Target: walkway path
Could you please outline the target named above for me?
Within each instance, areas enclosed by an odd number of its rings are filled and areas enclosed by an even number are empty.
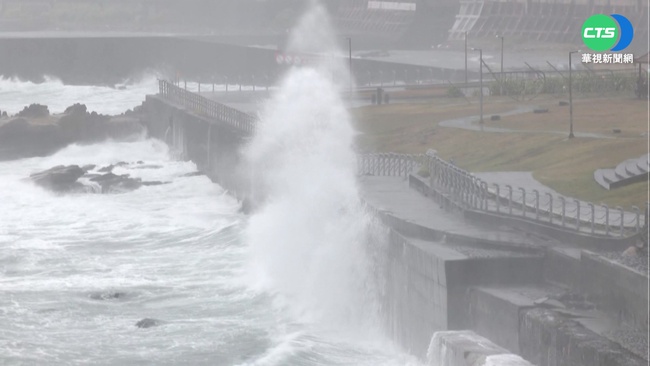
[[[567,135],[566,131],[545,130],[541,131],[530,131],[486,126],[487,122],[479,124],[480,118],[479,114],[472,116],[455,119],[446,120],[439,123],[439,126],[453,128],[457,128],[466,130],[486,132],[497,133],[512,133],[535,134],[544,134]],[[527,113],[532,113],[536,107],[532,106],[523,106],[505,113],[501,113],[500,116],[508,116]],[[576,137],[594,138],[611,139],[615,137],[595,133],[573,132]],[[484,116],[484,120],[489,119],[489,117]]]
[[[567,203],[565,211],[567,218],[576,221],[576,217],[584,223],[590,223],[594,215],[596,224],[604,224],[615,225],[621,228],[621,236],[623,232],[622,226],[629,228],[636,228],[643,225],[644,215],[637,216],[637,212],[625,212],[621,214],[621,210],[610,210],[605,207],[595,207],[592,215],[591,203],[564,196],[535,180],[530,172],[489,172],[473,174],[489,183],[491,193],[496,194],[497,190],[493,187],[494,183],[500,186],[499,195],[505,199],[509,198],[509,192],[505,189],[509,184],[514,191],[513,202],[521,202],[526,197],[526,206],[531,209],[530,215],[538,216],[533,214],[535,206],[534,198],[531,191],[537,190],[542,197],[547,192],[559,199],[564,199]],[[562,131],[526,131],[504,128],[485,126],[485,124],[479,124],[480,116],[473,116],[443,121],[439,123],[440,126],[493,133],[526,133],[567,135]],[[537,203],[542,211],[546,205],[546,211],[550,209],[558,215],[562,215],[562,208],[558,200],[554,206],[547,199],[546,203]],[[533,112],[534,106],[523,106],[500,115],[506,116]],[[574,132],[576,137],[611,139],[616,137],[593,133]],[[527,197],[519,192],[518,187],[524,188],[528,193]],[[585,227],[581,231],[590,232],[593,228]],[[638,210],[643,211],[643,206]]]
[[[517,245],[530,245],[542,242],[548,243],[547,239],[533,236],[505,227],[483,226],[471,223],[456,215],[451,215],[432,200],[426,198],[416,191],[410,188],[407,181],[401,177],[360,176],[359,181],[363,198],[368,204],[382,212],[388,213],[407,221],[434,230],[473,238]]]

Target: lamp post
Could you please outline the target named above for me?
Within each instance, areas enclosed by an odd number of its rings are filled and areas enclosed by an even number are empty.
[[[468,79],[468,66],[467,47],[467,32],[466,30],[464,34],[464,38],[465,44],[464,42],[465,60],[465,87],[467,87]]]
[[[482,70],[483,64],[482,53],[482,49],[480,48],[472,48],[472,50],[477,51],[479,51],[479,60],[480,66],[479,70],[480,70],[479,74],[480,78],[480,118],[479,123],[482,124],[484,123],[483,114],[483,75]]]
[[[352,59],[352,41],[350,36],[346,39],[348,40],[349,52],[349,91],[351,97],[352,95],[353,83],[352,78],[353,80]]]
[[[500,70],[501,74],[503,74],[504,68],[503,66],[504,62],[504,36],[500,35],[501,36],[497,36],[501,39],[501,53],[500,66]]]
[[[577,51],[570,51],[569,54],[569,103],[570,125],[570,130],[568,138],[574,138],[573,125],[573,115],[572,94],[572,54],[580,52],[579,50]]]
[[[500,82],[500,95],[504,94],[503,93],[503,82],[504,62],[504,36],[502,35],[497,35],[501,40],[501,48],[500,69],[500,78],[499,76]]]

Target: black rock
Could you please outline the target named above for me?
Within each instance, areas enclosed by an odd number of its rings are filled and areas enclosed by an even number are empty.
[[[192,172],[184,174],[180,177],[188,177],[201,176],[205,174],[203,173],[198,171],[196,172]]]
[[[104,173],[107,172],[111,172],[114,167],[114,165],[110,165],[99,169],[98,172]]]
[[[66,114],[79,114],[84,115],[87,113],[87,109],[86,105],[77,103],[73,105],[68,107],[64,112]]]
[[[0,160],[4,160],[47,155],[71,143],[76,142],[92,143],[107,139],[122,140],[142,132],[143,128],[138,117],[128,117],[114,118],[93,113],[88,113],[85,106],[80,104],[76,104],[67,108],[65,114],[51,119],[50,123],[31,123],[30,119],[49,116],[49,111],[46,106],[36,105],[31,105],[18,114],[18,118],[0,125]]]
[[[159,185],[170,184],[171,182],[153,181],[144,181],[140,183],[144,186],[155,186]]]
[[[122,292],[105,292],[103,293],[93,293],[89,295],[89,299],[90,298],[94,300],[114,300],[121,299],[125,298],[127,294]]]
[[[85,171],[77,165],[73,165],[69,166],[57,166],[47,170],[30,175],[30,179],[36,184],[44,188],[59,192],[66,192],[78,188],[77,180],[85,174]]]
[[[163,322],[159,320],[150,318],[144,318],[136,323],[135,325],[136,327],[144,329],[153,327],[161,325]]]
[[[140,179],[134,178],[130,178],[128,174],[120,175],[116,175],[112,173],[109,173],[99,176],[92,177],[90,180],[99,184],[102,188],[101,193],[122,193],[135,190],[141,187],[142,183]]]
[[[96,165],[92,164],[87,164],[89,165],[85,165],[80,168],[86,172],[90,171],[94,169],[95,169]]]
[[[30,156],[42,156],[50,154],[62,146],[66,143],[66,139],[60,132],[57,126],[49,124],[31,124],[26,118],[15,118],[4,124],[0,124],[0,160],[13,159]]]
[[[101,184],[101,183],[106,182],[113,181],[121,178],[123,176],[119,176],[109,172],[109,173],[98,176],[90,179],[90,180]]]
[[[164,167],[161,165],[148,164],[144,164],[142,165],[138,165],[131,168],[132,169],[160,169]]]
[[[17,114],[18,117],[33,118],[40,118],[49,116],[49,110],[47,106],[38,104],[32,104],[25,107],[22,111]]]

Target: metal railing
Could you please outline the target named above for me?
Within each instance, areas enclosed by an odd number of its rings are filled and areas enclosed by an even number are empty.
[[[524,220],[542,223],[589,235],[624,237],[634,235],[641,232],[646,224],[646,217],[637,206],[632,207],[632,212],[628,212],[617,206],[613,209],[604,204],[600,205],[555,195],[549,192],[542,192],[508,185],[490,184],[483,180],[432,153],[424,155],[415,155],[387,153],[383,154],[365,154],[358,157],[358,173],[364,175],[389,176],[404,176],[412,173],[419,169],[426,175],[428,172],[428,186],[434,193],[433,197],[442,197],[445,202],[460,210],[472,210],[488,212],[504,216],[517,217]]]
[[[362,175],[391,176],[399,176],[406,177],[420,167],[425,159],[425,155],[421,154],[417,154],[413,155],[409,154],[387,153],[379,153],[375,154],[361,154],[357,156],[358,173]]]
[[[244,132],[251,134],[255,129],[257,118],[240,111],[181,88],[165,80],[159,80],[159,92],[162,97],[167,100],[181,105],[191,111],[198,114],[224,122]]]
[[[645,214],[637,207],[632,207],[631,213],[620,207],[611,208],[604,204],[599,205],[555,195],[549,192],[543,192],[505,185],[491,184],[439,157],[432,150],[424,154],[405,154],[391,153],[361,154],[357,156],[358,174],[364,175],[408,177],[412,173],[420,171],[420,176],[428,174],[428,189],[438,198],[458,209],[483,211],[550,225],[590,235],[623,237],[640,233],[647,224],[648,205],[644,208]],[[167,100],[181,105],[195,113],[226,123],[248,134],[254,133],[257,118],[176,86],[164,80],[159,80],[160,95]]]

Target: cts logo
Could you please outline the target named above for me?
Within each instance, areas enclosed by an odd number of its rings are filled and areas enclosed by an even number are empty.
[[[633,27],[630,21],[625,17],[619,14],[613,14],[610,16],[602,14],[596,14],[588,18],[584,23],[582,27],[582,38],[585,45],[593,51],[620,51],[626,48],[631,43],[634,33]]]

